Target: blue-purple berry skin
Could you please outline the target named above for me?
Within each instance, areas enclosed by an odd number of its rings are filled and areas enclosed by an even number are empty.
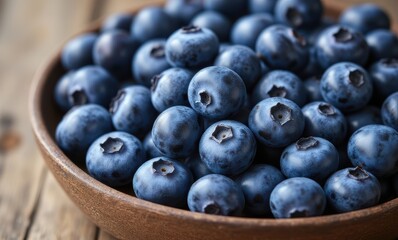
[[[297,177],[305,177],[310,178],[320,183],[327,179],[330,175],[338,169],[339,163],[339,155],[335,146],[330,142],[322,138],[316,137],[300,138],[296,143],[292,144],[286,148],[282,154],[280,161],[281,172],[288,178]]]
[[[165,5],[164,9],[167,14],[178,20],[180,24],[184,24],[185,25],[189,24],[194,17],[200,13],[203,9],[203,1],[201,0],[168,0]]]
[[[321,186],[316,182],[308,178],[300,177],[296,177],[294,178],[290,178],[283,181],[276,186],[272,192],[270,198],[270,206],[273,216],[278,219],[281,218],[291,218],[304,217],[319,216],[323,214],[326,206],[326,199],[325,194]]]
[[[88,104],[97,104],[102,106],[108,108],[110,103],[112,99],[116,94],[119,87],[119,82],[106,70],[99,66],[92,65],[83,67],[78,70],[71,76],[71,80],[69,84],[68,91],[68,100],[70,105],[72,106]]]
[[[212,11],[204,11],[194,17],[191,22],[191,25],[196,26],[202,28],[206,28],[212,31],[217,37],[220,42],[228,42],[232,24],[230,20],[225,16],[222,14],[218,12]]]
[[[57,105],[61,110],[65,112],[69,110],[72,106],[69,102],[68,97],[68,90],[74,71],[70,71],[66,73],[57,81],[57,82],[54,89],[54,98]]]
[[[214,65],[227,67],[236,72],[242,79],[245,84],[247,90],[251,89],[261,76],[261,65],[260,60],[257,56],[255,52],[251,49],[245,46],[235,45],[230,47],[218,55],[215,61]]]
[[[398,58],[394,58],[390,59],[383,59],[376,62],[369,68],[369,73],[372,78],[375,93],[374,94],[379,100],[384,101],[387,97],[393,93],[398,91]]]
[[[158,114],[154,108],[151,102],[151,94],[149,89],[143,86],[137,85],[130,86],[120,89],[116,96],[113,100],[110,106],[110,112],[112,116],[112,120],[114,125],[116,129],[120,131],[124,131],[132,134],[138,137],[144,137],[151,128]]]
[[[270,211],[269,201],[271,193],[275,186],[284,180],[285,178],[278,168],[265,164],[256,164],[251,167],[241,175],[235,180],[240,186],[245,196],[245,204],[246,202],[245,211],[254,216],[267,216],[271,215],[271,209]]]
[[[346,168],[338,171],[331,175],[325,184],[324,189],[328,201],[328,205],[335,211],[339,213],[353,211],[373,206],[379,203],[381,191],[379,182],[376,177],[369,172],[357,167],[358,168]]]
[[[234,24],[231,30],[231,43],[239,45],[244,45],[254,50],[256,43],[258,37],[263,30],[268,27],[275,23],[272,14],[262,13],[255,14],[244,16],[238,19]]]
[[[343,143],[347,134],[347,122],[345,117],[342,112],[332,105],[328,103],[324,102],[311,102],[304,106],[302,110],[305,120],[305,125],[304,136],[312,136],[324,138],[332,143],[337,146]]]
[[[129,68],[133,56],[138,46],[138,44],[130,34],[124,31],[118,30],[114,30],[112,31],[108,31],[100,35],[94,46],[93,51],[93,57],[95,64],[101,66],[114,75],[121,79],[129,78],[131,74]]]
[[[348,155],[354,167],[355,166],[360,166],[377,177],[386,177],[392,175],[398,171],[398,132],[392,128],[384,125],[367,125],[357,130],[351,137],[348,144]]]
[[[232,19],[235,19],[241,16],[246,13],[247,9],[247,0],[203,0],[204,8],[204,9],[209,10],[211,10],[219,12],[227,16]]]
[[[177,67],[193,69],[202,68],[211,65],[218,53],[219,49],[219,41],[216,35],[210,29],[191,26],[186,26],[173,33],[167,40],[165,50],[167,60],[173,67]]]
[[[261,33],[257,39],[255,49],[261,60],[271,69],[288,70],[294,72],[299,72],[307,65],[309,57],[309,53],[306,40],[292,28],[282,25],[272,25],[261,32]]]
[[[184,163],[190,170],[191,171],[195,181],[204,176],[209,174],[213,174],[206,165],[201,159],[199,153],[195,153],[186,159]]]
[[[149,40],[162,38],[166,38],[173,32],[178,28],[178,21],[167,13],[162,7],[154,6],[150,7],[146,7],[142,9],[137,13],[133,22],[131,26],[131,35],[137,40],[141,43],[143,43]]]
[[[320,23],[323,13],[323,6],[321,0],[278,0],[275,6],[274,12],[276,20],[281,23],[288,25],[295,28],[310,28],[314,27]]]
[[[173,207],[182,208],[186,207],[186,201],[188,192],[193,181],[192,175],[185,165],[173,159],[162,157],[157,157],[159,158],[150,159],[140,166],[134,175],[132,183],[133,183],[133,189],[136,196],[141,199],[160,204]]]
[[[136,52],[131,63],[131,69],[134,80],[138,83],[143,85],[147,87],[151,87],[151,79],[156,75],[172,67],[171,66],[166,59],[165,50],[166,39],[155,39],[146,42],[142,44]]]
[[[323,101],[323,99],[320,90],[320,78],[316,77],[312,77],[303,81],[304,86],[307,98],[307,103],[317,101]]]
[[[73,108],[67,112],[57,126],[55,134],[55,138],[58,145],[64,152],[68,156],[75,161],[79,161],[81,157],[84,158],[87,150],[93,142],[99,137],[104,134],[112,131],[113,127],[111,117],[108,111],[104,108],[98,105],[92,104],[88,104],[86,105],[78,106]]]
[[[77,36],[69,41],[65,46],[62,51],[61,56],[61,61],[63,66],[67,69],[71,70],[75,69],[75,70],[80,68],[84,66],[91,65],[93,64],[93,59],[92,54],[93,48],[98,38],[97,34],[93,33],[86,33]]]
[[[212,66],[203,69],[196,73],[189,84],[188,91],[188,99],[191,106],[197,113],[206,118],[215,119],[222,119],[232,115],[239,111],[244,104],[247,97],[246,87],[240,76],[235,72],[227,67],[219,66]]]
[[[389,17],[385,11],[376,5],[369,3],[364,4],[358,4],[344,10],[340,16],[339,23],[343,25],[354,29],[364,34],[365,34],[373,30],[380,29],[389,29],[391,24]]]
[[[334,65],[327,69],[327,71],[323,74],[320,87],[322,96],[326,102],[330,103],[344,112],[352,112],[365,107],[372,97],[373,89],[373,84],[368,72],[357,64],[346,62],[342,62]]]
[[[158,112],[161,112],[165,110],[170,107],[180,105],[189,106],[188,96],[187,92],[189,84],[193,76],[192,72],[186,69],[178,68],[171,68],[157,75],[152,78],[151,95],[151,100],[153,105]]]
[[[124,132],[112,132],[103,135],[93,142],[88,150],[86,157],[86,164],[89,174],[101,182],[114,187],[126,185],[131,182],[134,174],[138,168],[145,160],[145,153],[141,141],[132,135]]]
[[[391,94],[384,102],[381,109],[381,115],[383,123],[388,126],[394,128],[397,132],[398,130],[398,92]]]
[[[243,124],[235,121],[228,120],[224,120],[212,124],[203,134],[200,140],[199,147],[199,152],[201,159],[206,165],[210,171],[214,173],[232,176],[236,176],[246,170],[252,163],[256,152],[257,144],[255,137],[249,128]]]
[[[259,102],[264,99],[272,97],[282,97],[290,100],[296,103],[297,105],[302,106],[306,103],[307,98],[304,85],[300,78],[296,75],[288,71],[282,70],[273,70],[264,75],[257,83],[252,93],[252,103],[255,104]]]
[[[393,32],[386,29],[379,29],[369,32],[366,36],[366,41],[369,46],[370,50],[370,61],[375,62],[385,58],[398,58],[398,36]]]
[[[157,149],[152,140],[151,132],[149,132],[146,136],[143,141],[143,147],[145,151],[146,157],[148,159],[150,159],[163,156],[163,154]]]
[[[191,155],[197,148],[197,146],[202,130],[197,113],[191,108],[184,106],[174,106],[163,111],[156,119],[152,128],[152,139],[155,145],[163,155],[173,158],[185,158]]]
[[[217,174],[209,174],[197,180],[191,187],[189,191],[187,200],[190,211],[203,213],[216,215],[233,216],[237,216],[241,215],[245,205],[245,198],[240,186],[231,179],[225,176]]]
[[[348,136],[351,136],[355,131],[364,126],[374,124],[382,124],[381,113],[379,108],[374,106],[369,105],[358,111],[351,113],[345,115],[346,117],[348,129]]]
[[[341,62],[351,62],[363,66],[367,63],[369,55],[369,47],[364,37],[361,33],[349,28],[337,25],[333,25],[333,26],[326,28],[319,36],[315,45],[316,51],[317,60],[320,66],[324,69],[326,69],[334,64]]]
[[[120,30],[129,33],[134,17],[134,15],[127,13],[116,13],[107,17],[101,27],[101,31],[104,32],[109,31]]]
[[[248,2],[249,8],[249,12],[253,14],[254,13],[263,13],[274,14],[274,10],[277,0],[249,0]]]
[[[305,122],[302,112],[299,106],[290,100],[278,97],[274,97],[265,99],[258,103],[252,110],[249,117],[249,126],[259,142],[268,147],[276,148],[285,147],[300,138],[304,130]]]

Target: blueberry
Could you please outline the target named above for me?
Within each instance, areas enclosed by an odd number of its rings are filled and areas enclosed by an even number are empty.
[[[263,62],[272,69],[288,70],[295,72],[301,71],[308,63],[309,55],[305,38],[298,34],[298,32],[289,27],[281,25],[272,25],[261,32],[256,42],[256,51]]]
[[[246,204],[245,208],[247,212],[255,216],[268,216],[271,212],[269,204],[270,195],[275,186],[284,180],[285,178],[280,171],[276,168],[270,165],[264,164],[257,164],[250,168],[239,177],[236,181],[240,186],[244,194]]]
[[[305,90],[305,94],[307,97],[307,102],[322,101],[323,99],[320,90],[320,77],[312,77],[303,81],[304,86]]]
[[[105,69],[99,66],[86,66],[76,71],[71,78],[69,85],[68,92],[68,100],[70,105],[73,106],[87,104],[91,103],[100,105],[104,107],[108,107],[113,97],[116,95],[119,85],[118,81],[113,78]]]
[[[369,48],[367,43],[365,39],[362,34],[354,30],[340,26],[336,25],[327,28],[320,34],[318,39],[315,45],[316,49],[316,53],[319,64],[323,69],[326,69],[332,65],[341,62],[350,62],[355,63],[359,65],[364,66],[367,62],[369,54]]]
[[[272,14],[262,13],[255,14],[244,16],[238,19],[234,24],[231,31],[231,42],[234,44],[244,45],[251,48],[251,49],[255,49],[256,41],[261,32],[266,28],[274,24],[274,20]]]
[[[270,198],[270,206],[272,213],[275,218],[290,218],[305,217],[318,216],[323,214],[326,204],[326,199],[325,194],[321,186],[313,180],[302,177],[297,177],[293,178],[287,179],[277,185],[272,192]]]
[[[151,100],[153,105],[158,112],[161,112],[168,108],[173,106],[180,105],[189,106],[189,104],[187,92],[189,84],[193,76],[192,72],[188,70],[180,68],[172,68],[163,72],[159,75],[154,76],[151,81],[152,81],[151,94]]]
[[[329,206],[333,208],[337,212],[345,212],[357,210],[373,206],[379,202],[381,192],[380,185],[376,177],[370,173],[358,167],[355,168],[348,168],[340,170],[333,174],[327,181],[324,187]]]
[[[92,52],[95,43],[97,39],[97,35],[94,33],[86,33],[77,36],[70,40],[68,42],[62,50],[61,56],[61,60],[62,64],[65,68],[70,70],[72,69],[76,69],[80,68],[84,66],[93,64]]]
[[[135,81],[148,87],[152,86],[151,85],[151,79],[156,75],[170,68],[171,67],[167,60],[166,61],[165,48],[166,40],[160,39],[156,39],[147,42],[140,46],[140,47],[136,52],[133,59],[132,63],[131,68],[133,75]]]
[[[164,156],[175,158],[182,158],[190,156],[196,148],[202,131],[199,122],[199,118],[195,111],[188,107],[182,106],[174,106],[163,111],[156,119],[152,129],[152,138],[155,145]]]
[[[369,46],[370,50],[370,59],[374,62],[384,58],[398,58],[398,36],[394,33],[388,30],[384,29],[379,29],[371,32],[366,35],[366,41]]]
[[[323,72],[323,70],[318,61],[316,53],[316,48],[313,46],[309,48],[309,58],[306,67],[299,71],[299,76],[304,79],[307,78],[314,78],[322,76]]]
[[[93,142],[88,150],[86,158],[86,164],[89,174],[106,185],[113,186],[122,186],[131,182],[134,174],[138,168],[145,160],[145,153],[141,142],[134,136],[124,132],[112,132],[103,135]]]
[[[303,132],[305,123],[303,115],[300,108],[293,102],[287,99],[278,97],[271,98],[268,98],[263,100],[256,105],[251,112],[249,118],[249,128],[252,130],[258,141],[268,147],[278,148],[286,146],[300,138]]]
[[[166,38],[173,32],[178,28],[177,20],[172,17],[166,13],[162,7],[153,6],[151,7],[146,7],[140,10],[137,14],[131,26],[131,35],[140,42],[143,43],[149,40],[153,39],[162,38]]]
[[[68,91],[71,80],[74,73],[74,71],[70,71],[66,73],[58,80],[54,89],[54,97],[55,101],[59,108],[63,111],[67,111],[73,106],[69,103],[68,96]]]
[[[194,17],[195,16],[201,12],[203,8],[203,1],[201,0],[167,0],[167,1],[164,8],[166,13],[173,17],[173,18],[178,19],[181,24],[188,24]]]
[[[366,70],[356,64],[347,62],[343,62],[331,66],[323,75],[321,81],[321,93],[326,102],[330,103],[344,112],[350,112],[358,110],[364,107],[368,103],[372,96],[373,88],[372,82]]]
[[[127,132],[139,137],[143,137],[151,129],[152,125],[155,120],[157,116],[157,112],[152,105],[151,101],[150,90],[142,86],[134,85],[132,86],[126,87],[120,90],[117,95],[113,100],[110,107],[110,112],[112,115],[112,120],[114,125],[117,130]]]
[[[367,171],[378,177],[390,176],[398,171],[398,132],[390,127],[382,125],[368,125],[361,128],[354,133],[349,140],[348,147],[348,155],[351,161],[354,166],[360,166]]]
[[[227,16],[232,19],[235,19],[239,17],[245,13],[247,9],[247,0],[203,0],[204,8],[207,10],[211,10],[219,12]]]
[[[397,131],[398,131],[398,92],[396,92],[389,96],[384,102],[381,109],[381,114],[382,120],[384,124],[393,128]]]
[[[337,150],[332,143],[322,138],[316,137],[308,137],[304,138],[301,138],[294,144],[287,147],[282,154],[280,161],[281,172],[288,178],[299,177],[303,177],[310,178],[320,183],[322,183],[328,177],[338,169],[339,163],[339,155]]]
[[[306,38],[308,44],[312,46],[313,45],[315,45],[319,37],[323,31],[327,28],[332,26],[336,24],[336,22],[335,20],[328,17],[329,16],[324,16],[321,21],[317,24],[317,26],[313,28],[297,29],[300,34]]]
[[[274,12],[276,20],[281,23],[286,24],[292,27],[297,28],[310,28],[316,26],[321,20],[323,13],[323,6],[321,0],[280,0],[276,3]]]
[[[212,173],[208,168],[205,163],[201,160],[200,156],[197,152],[186,159],[185,164],[191,171],[195,180],[196,180],[204,176]]]
[[[57,126],[55,136],[57,144],[72,160],[76,161],[85,156],[87,150],[93,142],[99,137],[104,134],[112,131],[113,129],[111,117],[108,111],[99,105],[91,104],[75,107],[67,112]]]
[[[373,94],[383,101],[391,94],[398,91],[398,58],[393,59],[383,59],[378,61],[372,65],[369,71],[374,84],[375,94]]]
[[[206,165],[211,172],[226,175],[238,175],[247,169],[251,164],[255,156],[257,144],[254,136],[250,129],[243,124],[232,120],[224,120],[215,123],[208,127],[201,137],[199,145],[199,152],[201,159]]]
[[[294,74],[290,72],[281,70],[274,70],[264,75],[254,88],[252,96],[252,102],[255,104],[259,102],[264,99],[272,97],[280,97],[288,99],[294,102],[300,106],[304,105],[306,101],[305,89],[302,80]]]
[[[218,66],[211,66],[203,69],[194,75],[188,87],[188,99],[193,109],[201,115],[207,118],[216,119],[221,119],[227,117],[236,112],[242,107],[247,96],[245,85],[243,81],[238,74],[226,67]]]
[[[143,141],[143,148],[144,148],[147,159],[150,159],[163,156],[163,154],[157,149],[152,140],[152,136],[150,131],[146,136],[144,140]]]
[[[250,13],[264,13],[273,14],[274,12],[274,10],[277,0],[249,0],[248,4]]]
[[[186,201],[188,192],[193,180],[191,172],[186,167],[186,166],[179,162],[165,157],[159,157],[147,161],[138,168],[133,178],[133,187],[135,195],[139,198],[156,203],[174,207],[182,208],[186,206]]]
[[[218,38],[220,42],[225,42],[229,40],[230,31],[232,23],[231,22],[227,17],[218,12],[212,11],[205,11],[201,13],[195,16],[195,17],[191,22],[192,25],[195,26],[202,28],[206,28],[212,31]]]
[[[129,67],[131,63],[131,60],[135,51],[138,46],[137,42],[126,32],[119,30],[115,30],[106,32],[100,35],[93,49],[93,54],[94,62],[98,65],[103,67],[116,76],[120,78],[128,78],[130,75]]]
[[[348,136],[351,136],[355,131],[364,126],[374,124],[382,124],[381,114],[380,113],[380,109],[374,106],[369,105],[358,111],[351,113],[347,114],[346,117],[348,128]]]
[[[304,136],[312,136],[324,138],[332,143],[337,146],[342,143],[345,139],[347,132],[347,123],[344,115],[335,107],[325,102],[311,102],[303,107],[302,110],[305,120],[305,125]]]
[[[134,17],[132,14],[126,13],[116,13],[107,17],[101,27],[101,31],[103,32],[117,30],[125,31],[125,32],[129,33]]]
[[[235,45],[230,47],[218,55],[215,61],[214,65],[227,67],[236,72],[242,79],[245,84],[246,89],[251,89],[256,82],[257,82],[261,75],[261,65],[260,61],[255,52],[246,46]]]
[[[347,26],[365,34],[373,30],[378,29],[390,29],[390,21],[389,17],[385,11],[376,5],[368,3],[366,4],[361,4],[353,6],[344,10],[340,17],[339,21],[341,25]]]
[[[188,206],[191,211],[217,215],[232,216],[239,216],[244,209],[245,201],[244,195],[239,185],[229,178],[225,176],[217,174],[209,174],[197,180],[191,187],[188,194]]]
[[[166,50],[166,57],[168,61],[171,65],[175,67],[190,68],[198,68],[206,66],[212,63],[218,52],[219,44],[218,38],[216,36],[211,30],[194,26],[186,26],[173,33],[168,39],[166,45],[165,52]]]

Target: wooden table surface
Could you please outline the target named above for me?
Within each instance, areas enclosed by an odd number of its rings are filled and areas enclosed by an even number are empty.
[[[90,22],[115,12],[124,10],[151,1],[117,0],[0,0],[0,239],[114,239],[90,222],[83,214],[67,197],[46,167],[36,146],[30,126],[27,105],[30,86],[34,74],[41,65],[49,58],[50,54],[64,43],[69,36],[85,28]],[[398,0],[382,0],[377,2],[387,9],[398,24]],[[361,1],[355,0],[338,0],[346,5]]]

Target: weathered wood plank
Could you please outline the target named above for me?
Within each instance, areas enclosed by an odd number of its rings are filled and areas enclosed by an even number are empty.
[[[15,0],[7,0],[2,3],[2,12],[0,26],[0,116],[6,112],[10,114],[16,119],[15,130],[20,136],[21,142],[20,146],[12,151],[4,153],[0,156],[0,214],[0,239],[24,239],[27,232],[32,227],[36,229],[32,222],[36,213],[40,215],[42,210],[47,208],[42,204],[37,204],[43,183],[47,175],[43,162],[35,145],[29,122],[27,107],[28,95],[31,80],[34,73],[54,49],[60,45],[64,39],[83,27],[90,18],[89,14],[95,1],[37,0],[33,1]],[[68,223],[87,221],[78,211],[72,211]],[[61,207],[65,197],[54,201]],[[41,223],[46,222],[50,224],[45,218],[41,218]],[[91,229],[96,230],[95,226],[91,223]],[[73,228],[64,225],[68,230]],[[42,206],[38,210],[36,206]],[[60,219],[63,215],[57,215]]]
[[[52,175],[48,173],[43,189],[35,218],[35,220],[29,233],[28,239],[32,240],[51,239],[68,239],[72,240],[79,239],[96,239],[97,229],[90,220],[86,218],[82,212],[71,202],[65,193],[60,187]]]

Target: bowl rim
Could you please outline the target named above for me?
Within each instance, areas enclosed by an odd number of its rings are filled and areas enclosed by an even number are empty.
[[[60,168],[67,172],[79,182],[87,187],[99,192],[102,196],[120,201],[134,208],[140,208],[154,214],[158,214],[166,216],[174,215],[172,216],[181,220],[207,222],[247,228],[260,227],[313,227],[348,222],[358,218],[363,219],[370,218],[376,215],[381,215],[386,214],[398,208],[398,198],[386,202],[369,208],[349,212],[312,217],[283,219],[265,218],[256,218],[212,215],[194,212],[187,210],[170,207],[150,202],[127,194],[110,187],[96,180],[72,162],[62,151],[57,145],[51,135],[47,130],[44,123],[44,115],[40,110],[44,88],[49,75],[59,63],[63,44],[48,58],[48,59],[39,69],[33,77],[29,94],[29,113],[32,129],[36,139],[36,143],[48,154],[50,159]],[[98,30],[103,19],[101,19],[91,24],[86,28],[71,37],[84,33]],[[325,4],[325,7],[332,8],[332,11],[337,11],[339,4]],[[394,26],[391,30],[396,32],[397,26]],[[136,7],[137,12],[140,7]],[[143,4],[142,7],[149,4]]]

